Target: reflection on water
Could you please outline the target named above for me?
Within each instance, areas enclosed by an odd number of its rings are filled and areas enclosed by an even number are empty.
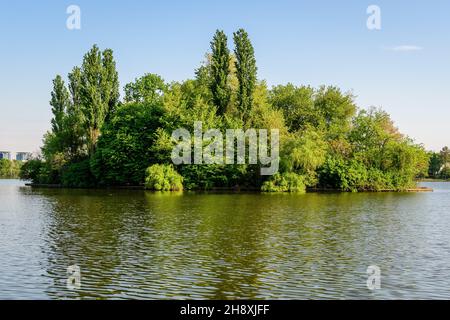
[[[278,195],[240,194],[179,194],[118,190],[85,190],[31,189],[17,181],[0,181],[0,298],[64,299],[69,298],[157,298],[228,299],[238,298],[257,299],[329,299],[356,298],[365,299],[450,298],[450,184],[432,183],[437,192],[415,194],[389,193]],[[382,271],[381,290],[371,291],[366,288],[366,270],[369,265],[378,265]],[[81,266],[81,290],[66,289],[67,267],[74,264]]]

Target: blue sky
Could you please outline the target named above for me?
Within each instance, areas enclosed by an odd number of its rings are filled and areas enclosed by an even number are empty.
[[[332,0],[288,1],[234,0],[220,1],[79,1],[0,1],[0,148],[15,151],[36,151],[41,144],[42,135],[49,129],[51,116],[49,103],[52,80],[57,73],[66,76],[73,66],[80,64],[83,55],[95,42],[102,48],[110,48],[114,50],[122,86],[147,72],[158,73],[168,81],[191,78],[208,50],[211,37],[217,28],[222,29],[231,37],[233,31],[241,27],[248,31],[255,47],[260,79],[265,79],[271,85],[291,82],[298,85],[337,85],[345,91],[352,90],[360,107],[379,106],[389,112],[401,131],[407,134],[430,149],[437,150],[450,143],[450,2],[445,0],[427,1]],[[382,30],[372,32],[366,28],[367,8],[371,3],[381,7]],[[66,8],[73,3],[81,8],[81,30],[68,30]]]

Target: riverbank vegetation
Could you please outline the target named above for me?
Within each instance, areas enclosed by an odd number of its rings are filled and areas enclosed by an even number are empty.
[[[429,165],[428,177],[432,179],[449,180],[450,178],[450,149],[446,146],[439,152],[430,152],[429,157],[430,158]]]
[[[15,179],[19,178],[20,173],[20,169],[22,164],[20,161],[5,159],[0,159],[0,179]]]
[[[287,84],[269,88],[265,81],[258,79],[254,49],[246,31],[241,29],[233,34],[234,50],[229,49],[227,36],[221,31],[216,32],[211,42],[211,50],[195,73],[195,78],[180,82],[167,82],[159,75],[147,73],[124,87],[124,98],[119,100],[119,79],[112,50],[101,51],[96,45],[86,54],[80,67],[76,67],[68,74],[67,84],[59,74],[54,80],[50,103],[53,113],[52,128],[44,137],[41,158],[27,162],[22,169],[21,176],[36,183],[61,184],[67,187],[84,187],[130,185],[144,185],[150,189],[163,190],[228,188],[244,188],[259,189],[266,192],[304,192],[307,187],[357,191],[400,190],[414,187],[416,178],[427,176],[429,155],[422,146],[400,133],[387,113],[379,108],[360,109],[356,106],[354,96],[333,86],[312,87]],[[175,142],[171,138],[172,131],[179,128],[192,129],[194,121],[202,121],[204,131],[214,127],[223,131],[229,128],[279,129],[280,135],[280,171],[272,176],[260,176],[260,165],[249,164],[237,165],[172,165],[171,152]]]

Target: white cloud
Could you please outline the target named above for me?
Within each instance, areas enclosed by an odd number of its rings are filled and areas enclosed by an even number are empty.
[[[406,52],[419,51],[423,50],[423,47],[418,46],[414,45],[401,45],[399,46],[389,47],[385,48],[386,50],[396,52]]]

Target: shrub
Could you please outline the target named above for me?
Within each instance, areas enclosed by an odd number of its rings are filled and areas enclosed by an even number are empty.
[[[15,179],[19,177],[21,162],[20,162],[13,160],[4,159],[0,159],[0,178],[13,179]]]
[[[307,190],[304,181],[304,177],[295,173],[284,173],[282,174],[278,173],[273,175],[271,179],[265,182],[262,186],[261,190],[264,192],[298,192],[303,193]]]
[[[61,178],[63,186],[67,187],[82,188],[91,187],[95,186],[95,179],[91,171],[89,159],[85,159],[78,162],[67,164],[63,170]]]
[[[45,162],[39,159],[33,159],[24,163],[21,168],[19,176],[21,180],[30,180],[34,183],[41,183],[45,184],[53,182],[53,177],[50,166]]]
[[[199,190],[209,190],[215,188],[233,188],[237,186],[245,188],[261,184],[258,180],[260,178],[260,170],[258,166],[245,164],[243,165],[228,165],[208,164],[199,165],[191,164],[191,165],[182,165],[179,170],[184,179],[183,184],[186,189],[190,190],[194,189]]]
[[[371,189],[370,185],[368,185],[368,173],[366,168],[362,163],[355,160],[348,161],[338,158],[334,158],[328,157],[321,170],[319,176],[321,186],[328,188],[331,188],[344,191],[350,191],[355,192],[361,190]]]
[[[183,177],[176,171],[172,165],[164,165],[156,164],[151,166],[146,170],[145,187],[146,189],[160,191],[178,191],[183,189]]]
[[[450,178],[450,169],[449,167],[445,167],[440,173],[440,177],[443,179],[447,179],[446,180]]]

